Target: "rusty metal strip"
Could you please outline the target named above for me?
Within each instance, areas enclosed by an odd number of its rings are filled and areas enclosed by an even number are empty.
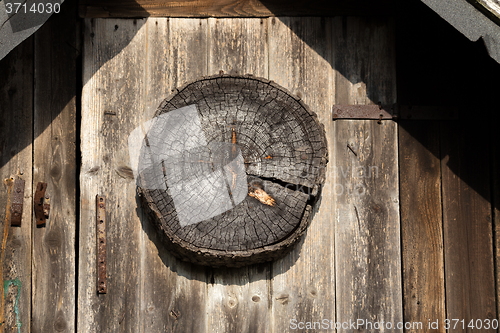
[[[25,181],[21,179],[15,179],[14,183],[11,202],[11,226],[21,226],[23,207],[24,197]]]
[[[98,293],[103,294],[107,293],[106,272],[106,206],[106,200],[104,196],[96,195],[96,214],[97,256],[97,274],[98,272],[97,287]]]
[[[334,105],[332,111],[332,120],[341,119],[365,119],[382,120],[393,119],[397,113],[394,105]]]
[[[437,106],[412,106],[394,104],[390,105],[334,105],[332,109],[332,120],[341,119],[377,120],[379,121],[384,120],[411,119],[414,120],[449,120],[458,119],[460,111],[458,107],[449,106],[445,107]]]
[[[42,182],[38,182],[34,198],[34,207],[35,215],[37,226],[41,226],[45,225],[46,221],[50,209],[50,205],[48,199],[50,198],[46,194],[47,183]]]

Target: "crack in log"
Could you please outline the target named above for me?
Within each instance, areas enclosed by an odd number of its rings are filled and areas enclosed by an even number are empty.
[[[317,196],[318,195],[314,195],[311,193],[314,193],[314,189],[303,185],[290,183],[274,177],[268,177],[251,174],[247,172],[247,175],[253,177],[257,178],[264,181],[268,181],[272,183],[276,184],[282,187],[287,188],[293,191],[298,191],[308,195],[307,204],[311,205],[312,207],[315,202],[316,202]]]

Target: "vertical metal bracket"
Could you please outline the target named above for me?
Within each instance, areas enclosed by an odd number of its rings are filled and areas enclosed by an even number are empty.
[[[104,196],[96,195],[96,220],[97,256],[97,271],[98,275],[97,282],[97,289],[99,294],[104,294],[107,292],[106,273],[106,206],[106,200]]]
[[[46,224],[46,220],[49,216],[50,208],[50,197],[46,193],[47,183],[42,182],[38,182],[34,198],[34,203],[35,217],[37,222],[37,226],[42,226]]]
[[[21,226],[23,208],[25,181],[21,179],[15,179],[14,183],[11,202],[11,226]]]

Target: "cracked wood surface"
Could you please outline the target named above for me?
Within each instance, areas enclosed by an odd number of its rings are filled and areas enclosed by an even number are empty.
[[[237,266],[276,258],[294,244],[308,223],[309,210],[325,177],[325,167],[327,160],[326,141],[323,127],[318,123],[317,118],[301,101],[273,82],[249,76],[215,75],[186,85],[177,89],[175,94],[163,102],[155,116],[157,117],[189,105],[196,105],[207,144],[236,141],[245,162],[249,190],[243,202],[233,205],[233,209],[195,224],[184,226],[180,221],[174,190],[166,179],[167,190],[151,189],[150,180],[154,178],[154,172],[147,168],[140,176],[140,192],[151,217],[158,225],[160,233],[165,233],[166,241],[171,241],[180,258],[202,264]],[[147,133],[147,144],[154,146],[163,142],[167,128],[153,126]],[[176,178],[198,173],[197,163],[184,164]],[[188,196],[194,196],[199,189],[184,189],[193,193]],[[173,162],[168,162],[171,169]]]

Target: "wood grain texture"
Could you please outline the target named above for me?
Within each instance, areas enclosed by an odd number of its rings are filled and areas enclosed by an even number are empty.
[[[270,328],[270,297],[269,293],[270,265],[265,264],[233,269],[226,269],[222,268],[211,270],[207,282],[207,332],[268,332]],[[221,71],[232,74],[245,74],[250,73],[256,76],[268,78],[268,46],[267,42],[268,26],[266,19],[208,19],[209,28],[208,71],[209,75],[217,74]]]
[[[496,170],[500,170],[500,146],[494,143],[496,125],[500,119],[500,117],[497,113],[493,113],[490,125],[490,136],[492,144],[492,173],[491,171],[492,179],[492,197],[493,199],[492,204],[494,234],[495,264],[496,292],[496,300],[497,308],[496,319],[500,318],[500,175]]]
[[[335,59],[335,79],[336,83],[335,90],[335,104],[343,105],[368,104],[387,104],[394,103],[396,98],[395,69],[395,52],[394,21],[389,18],[337,17],[334,19]]]
[[[441,202],[441,182],[439,134],[439,122],[424,122],[400,121],[399,126],[399,164],[401,215],[403,269],[404,322],[420,322],[427,323],[430,318],[433,323],[436,319],[442,324],[446,318],[444,276],[443,233]],[[445,332],[444,325],[440,325],[438,329],[428,330],[434,332]],[[412,327],[405,332],[418,332],[418,329]]]
[[[354,121],[335,121],[336,175],[335,179],[336,201],[336,259],[337,319],[343,322],[352,318],[396,323],[402,320],[402,303],[400,249],[399,203],[397,155],[397,127],[392,121],[384,121],[380,124],[375,121],[358,120]],[[370,328],[365,325],[361,325],[365,330]]]
[[[82,127],[94,126],[94,129],[82,130],[82,152],[94,152],[83,162],[81,182],[82,186],[82,201],[82,222],[84,217],[88,222],[82,224],[87,230],[81,233],[82,248],[91,247],[84,255],[89,257],[82,262],[90,264],[80,271],[81,289],[79,311],[85,318],[79,317],[79,328],[84,331],[117,330],[140,332],[163,331],[197,332],[204,331],[205,323],[204,317],[206,286],[205,269],[179,262],[167,251],[140,207],[128,204],[136,201],[135,190],[136,184],[129,170],[128,136],[132,130],[150,118],[159,104],[171,90],[184,82],[206,74],[207,58],[206,41],[207,27],[206,20],[159,19],[150,21],[118,20],[106,20],[86,21],[85,79]],[[93,217],[91,197],[96,193],[107,194],[108,222],[108,293],[97,298],[95,294],[95,251],[92,247]],[[135,94],[127,94],[132,89]]]
[[[33,101],[33,38],[29,38],[4,58],[0,62],[0,139],[0,179],[3,183],[0,187],[0,229],[2,233],[0,268],[1,285],[0,290],[1,306],[0,321],[0,332],[12,332],[20,330],[24,332],[30,332],[31,308],[31,267],[32,255],[31,251],[32,239],[32,157]],[[10,185],[15,178],[25,179],[24,200],[21,227],[10,226]]]
[[[206,278],[205,269],[176,259],[165,247],[154,226],[142,210],[138,211],[144,233],[141,233],[141,260],[142,284],[141,291],[141,332],[159,332],[163,331],[182,332],[206,332]],[[140,114],[141,122],[152,118],[161,101],[179,85],[207,74],[207,20],[163,19],[148,19],[146,26],[147,61],[145,81],[145,109]]]
[[[306,207],[315,197],[324,180],[324,171],[327,156],[324,132],[315,115],[295,96],[282,87],[253,76],[214,75],[206,77],[178,88],[176,93],[163,101],[155,116],[156,121],[149,130],[139,158],[139,194],[154,223],[158,225],[158,232],[165,236],[165,241],[181,259],[205,265],[234,267],[271,260],[280,257],[299,239],[308,223],[308,211]],[[220,200],[223,193],[230,194],[213,177],[213,167],[233,174],[227,186],[233,186],[231,200],[228,205]],[[186,119],[176,109],[196,105],[190,112],[196,114]],[[234,168],[223,160],[227,154],[234,154]],[[273,202],[259,201],[254,197],[263,192]],[[174,124],[162,120],[172,118],[180,120]],[[192,140],[199,140],[200,146],[193,147]],[[200,129],[191,125],[196,119]]]
[[[76,98],[77,90],[76,86],[78,49],[74,49],[77,44],[77,26],[73,23],[76,12],[76,6],[68,4],[61,13],[52,17],[35,35],[35,57],[34,126],[33,189],[39,181],[49,184],[45,194],[50,196],[51,210],[45,227],[36,227],[33,231],[33,261],[32,265],[33,277],[33,315],[32,320],[33,332],[75,332],[75,319],[76,259],[75,255],[76,211]]]
[[[445,268],[446,300],[447,318],[457,318],[468,323],[479,318],[492,319],[496,317],[494,272],[493,263],[493,243],[490,195],[490,161],[488,145],[483,143],[488,141],[488,133],[480,122],[468,119],[457,122],[441,123],[441,159]],[[471,328],[461,329],[449,329],[450,332],[466,331],[472,332]]]
[[[312,220],[304,237],[288,255],[272,264],[271,277],[271,308],[272,314],[271,331],[278,332],[289,331],[291,320],[304,321],[317,321],[323,319],[335,320],[335,284],[333,208],[330,204],[333,198],[332,188],[333,184],[331,165],[327,165],[326,180],[320,199],[312,213]],[[333,101],[333,80],[331,38],[332,20],[328,18],[269,18],[269,78],[299,96],[318,116],[320,122],[325,125],[327,140],[331,140],[334,136],[330,120],[330,112]],[[329,145],[331,155],[332,141]]]
[[[143,108],[145,61],[143,44],[133,42],[145,37],[145,31],[141,28],[146,21],[134,20],[125,21],[115,20],[86,20],[85,24],[84,83],[82,101],[82,123],[81,138],[82,164],[80,178],[81,193],[80,208],[80,259],[79,270],[78,331],[91,332],[117,331],[134,332],[141,332],[140,294],[141,278],[140,266],[141,262],[140,244],[141,240],[141,224],[134,204],[136,189],[135,182],[128,177],[123,177],[117,170],[120,165],[120,155],[128,150],[127,137],[139,122]],[[95,198],[97,194],[106,196],[107,232],[107,294],[97,295],[96,257]]]
[[[491,148],[492,166],[491,173],[492,181],[491,183],[492,197],[493,229],[493,243],[495,251],[494,253],[495,259],[495,270],[496,302],[497,308],[496,319],[500,318],[500,175],[495,170],[500,170],[500,146],[492,139],[495,137],[496,125],[500,119],[499,113],[492,112],[492,120],[490,124],[490,130],[489,132],[492,144]]]
[[[389,15],[394,9],[392,0],[385,0],[375,3],[365,0],[351,1],[345,0],[325,1],[315,0],[311,1],[297,0],[293,1],[275,0],[238,0],[226,0],[220,1],[208,0],[189,2],[176,0],[160,1],[148,1],[144,0],[136,1],[110,0],[104,1],[86,0],[80,2],[80,16],[85,17],[163,17],[258,17],[281,16],[324,16],[347,15]]]
[[[398,141],[396,124],[390,120],[379,123],[374,120],[336,120],[334,126],[335,134],[333,140],[335,152],[334,187],[335,227],[336,292],[337,296],[336,319],[341,322],[357,319],[397,323],[402,320],[402,301],[398,167]],[[336,71],[335,104],[355,104],[394,103],[396,99],[396,88],[393,26],[390,19],[334,18],[334,40],[333,45]],[[365,322],[357,329],[371,329]],[[393,328],[396,333],[402,329]]]

